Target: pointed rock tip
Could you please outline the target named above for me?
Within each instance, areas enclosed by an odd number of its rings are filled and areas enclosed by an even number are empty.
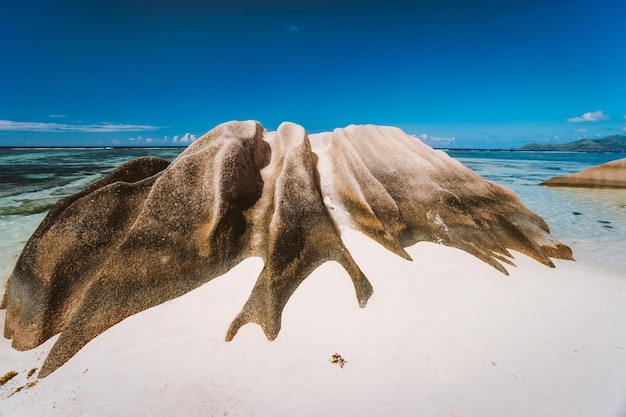
[[[258,121],[250,119],[243,121],[233,120],[222,123],[210,130],[208,133],[217,129],[226,130],[236,132],[244,137],[254,136],[258,130],[265,130],[262,124]]]
[[[285,121],[280,124],[277,130],[278,134],[289,134],[303,137],[307,135],[306,129],[302,126],[293,122]]]

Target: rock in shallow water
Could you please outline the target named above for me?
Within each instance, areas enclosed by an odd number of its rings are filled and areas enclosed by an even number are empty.
[[[542,182],[541,185],[549,186],[562,187],[597,188],[618,188],[622,189],[626,188],[626,158],[618,160],[612,161],[603,164],[588,168],[580,172],[560,177],[555,177]]]
[[[509,249],[520,251],[552,268],[550,257],[571,259],[571,250],[551,236],[546,222],[526,208],[511,190],[487,181],[441,151],[436,151],[394,127],[354,126],[308,137],[302,126],[284,122],[276,132],[266,132],[258,122],[228,122],[213,129],[181,153],[171,164],[156,158],[141,158],[128,163],[81,192],[58,202],[27,243],[8,282],[6,297],[7,312],[4,333],[20,351],[35,347],[61,332],[39,375],[44,377],[66,362],[89,341],[126,317],[184,294],[222,274],[247,257],[259,256],[266,262],[248,300],[225,334],[230,341],[241,326],[251,322],[259,324],[270,341],[279,334],[283,308],[300,283],[320,264],[333,259],[343,266],[351,277],[360,307],[364,307],[374,290],[341,241],[340,226],[357,229],[400,256],[410,259],[404,248],[423,240],[463,249],[506,274],[501,262],[511,263]]]

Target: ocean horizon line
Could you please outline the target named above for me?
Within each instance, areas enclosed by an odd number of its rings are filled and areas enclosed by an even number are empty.
[[[29,150],[53,150],[57,149],[62,150],[70,150],[74,149],[79,150],[83,149],[88,150],[96,150],[100,149],[104,150],[115,149],[185,149],[190,145],[183,145],[185,146],[177,145],[151,146],[102,146],[104,145],[96,146],[24,146],[12,146],[0,145],[0,149]]]
[[[31,146],[25,145],[16,146],[6,145],[0,145],[0,149],[7,150],[101,150],[124,149],[185,149],[190,145],[172,145],[150,146],[113,146],[105,145],[83,146],[62,145],[60,146],[47,146],[35,145]],[[445,151],[464,151],[497,152],[513,152],[536,153],[571,154],[625,154],[621,151],[599,150],[552,150],[534,149],[534,150],[515,148],[491,148],[459,147],[439,147],[431,146],[433,149]]]

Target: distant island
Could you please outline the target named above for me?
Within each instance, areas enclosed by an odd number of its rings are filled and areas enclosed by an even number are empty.
[[[582,139],[562,144],[545,143],[547,144],[532,143],[525,145],[516,150],[533,151],[560,151],[583,152],[626,152],[626,136],[622,135],[615,135],[599,139]]]

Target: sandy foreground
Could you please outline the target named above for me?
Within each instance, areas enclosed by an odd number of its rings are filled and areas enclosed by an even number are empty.
[[[346,245],[375,288],[367,307],[360,310],[348,274],[336,263],[324,263],[297,289],[284,310],[281,334],[271,343],[254,323],[244,326],[232,342],[224,342],[226,330],[245,302],[263,265],[259,258],[249,258],[228,273],[179,298],[130,317],[92,340],[67,363],[43,380],[28,374],[31,369],[40,367],[56,337],[30,352],[16,352],[5,338],[0,339],[0,376],[14,370],[19,374],[0,388],[0,417],[8,416],[379,416],[612,416],[626,417],[626,276],[600,273],[575,262],[555,260],[556,269],[548,268],[516,252],[515,267],[509,267],[508,277],[462,251],[430,243],[420,243],[408,249],[415,262],[407,262],[354,231],[343,236]],[[344,368],[330,361],[335,352],[346,361]]]

